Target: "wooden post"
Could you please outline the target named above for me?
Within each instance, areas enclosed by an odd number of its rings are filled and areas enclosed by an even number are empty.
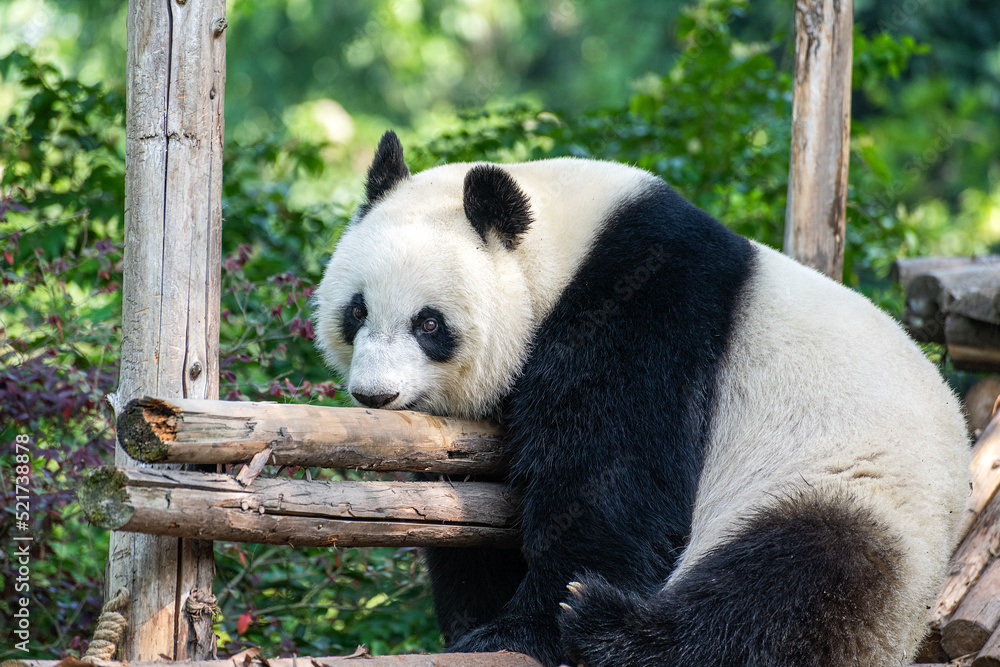
[[[164,397],[217,398],[221,251],[221,194],[226,21],[224,0],[130,0],[127,15],[126,185],[122,363],[119,388],[107,398],[116,413],[132,399],[147,393]],[[211,542],[113,532],[111,538],[106,595],[125,587],[131,592],[127,633],[119,648],[119,657],[131,661],[210,658],[214,648],[210,614],[196,628],[182,611],[193,588],[211,591],[214,563]],[[118,445],[115,462],[119,467],[141,467]]]
[[[793,121],[789,181],[783,251],[805,265],[810,266],[838,281],[842,280],[849,154],[853,8],[851,0],[795,0],[796,39],[794,78]]]

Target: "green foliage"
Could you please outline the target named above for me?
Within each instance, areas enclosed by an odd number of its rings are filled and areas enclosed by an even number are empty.
[[[230,33],[246,37],[229,43],[230,91],[226,98],[236,116],[266,126],[288,103],[305,98],[333,97],[356,115],[373,114],[405,124],[439,112],[448,113],[453,106],[474,107],[529,91],[534,96],[578,107],[583,100],[601,98],[622,102],[628,95],[627,81],[636,73],[666,66],[675,50],[663,29],[677,12],[682,0],[612,2],[563,0],[542,3],[519,0],[367,0],[349,3],[332,3],[319,0],[267,0],[266,2],[231,2]],[[583,64],[588,76],[578,75]]]
[[[289,397],[300,401],[334,396],[335,385],[316,359],[312,325],[307,313],[307,301],[320,276],[328,245],[320,240],[346,220],[346,211],[326,203],[300,208],[290,205],[290,189],[298,179],[319,176],[325,169],[319,145],[292,140],[282,141],[268,137],[246,145],[230,144],[226,153],[223,199],[225,221],[221,330],[220,334],[222,379],[220,394],[229,400]]]
[[[678,36],[685,48],[666,76],[647,76],[636,83],[636,91],[627,105],[575,115],[558,115],[525,105],[464,115],[457,130],[440,135],[415,153],[411,162],[420,168],[447,161],[478,159],[526,159],[562,155],[615,160],[634,164],[660,175],[691,200],[742,233],[779,245],[787,180],[788,122],[791,106],[789,75],[779,72],[769,54],[771,43],[744,44],[734,39],[729,26],[744,13],[746,2],[705,2],[681,13]]]
[[[886,90],[887,77],[898,79],[907,66],[912,55],[929,53],[930,47],[926,44],[918,44],[910,35],[903,35],[897,40],[890,33],[882,32],[869,39],[862,33],[859,26],[855,26],[853,38],[852,78],[854,88],[860,88],[869,96]]]
[[[103,396],[116,386],[121,314],[121,260],[124,164],[121,95],[68,78],[25,51],[0,59],[3,86],[18,86],[20,99],[0,132],[0,167],[4,172],[0,203],[0,246],[4,289],[0,297],[0,423],[4,442],[13,442],[15,435],[31,435],[30,518],[26,527],[18,524],[15,477],[0,476],[4,511],[0,521],[0,537],[31,534],[32,657],[58,657],[85,650],[100,608],[108,534],[87,524],[73,496],[83,471],[109,462],[113,441],[107,418],[98,410]],[[294,184],[322,176],[325,168],[320,145],[268,136],[252,142],[230,144],[226,157],[222,345],[222,391],[231,399],[260,398],[331,402],[337,387],[317,359],[306,305],[330,244],[321,240],[346,221],[346,210],[331,204],[294,205]],[[353,651],[356,642],[365,642],[375,654],[441,648],[425,582],[412,549],[289,549],[218,544],[217,591],[223,613],[218,626],[224,653],[252,644],[277,647],[284,654],[328,655]],[[19,656],[11,636],[18,563],[9,550],[0,554],[2,657]],[[0,469],[14,470],[13,449],[0,451]]]
[[[340,549],[276,547],[228,544],[217,548],[217,592],[224,622],[215,627],[225,652],[232,653],[251,645],[269,647],[269,654],[344,655],[352,653],[358,644],[363,644],[374,654],[437,651],[442,645],[431,608],[426,577],[419,566],[415,549]]]
[[[81,471],[103,462],[113,443],[109,426],[99,408],[103,395],[113,388],[117,378],[120,300],[121,216],[123,205],[122,97],[62,76],[55,68],[38,62],[27,53],[16,52],[0,59],[0,86],[17,86],[19,100],[0,126],[0,281],[0,442],[6,443],[0,455],[1,538],[10,545],[16,537],[30,536],[30,591],[16,590],[19,564],[12,549],[0,551],[0,621],[1,657],[14,656],[12,605],[19,596],[29,597],[35,656],[56,656],[81,645],[80,628],[91,628],[101,604],[101,588],[108,535],[85,524],[72,492]],[[26,436],[32,465],[26,480],[5,473],[13,468],[15,435]],[[14,500],[26,495],[27,511]]]

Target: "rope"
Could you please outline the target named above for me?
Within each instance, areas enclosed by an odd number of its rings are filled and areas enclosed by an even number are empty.
[[[94,636],[82,660],[90,662],[113,659],[121,639],[127,626],[127,620],[123,613],[129,603],[130,594],[127,588],[121,588],[115,596],[103,605]]]

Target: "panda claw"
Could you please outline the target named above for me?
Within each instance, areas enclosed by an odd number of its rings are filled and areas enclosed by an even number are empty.
[[[568,604],[564,602],[560,602],[559,605],[566,613],[574,617],[576,614],[575,610]]]
[[[585,589],[585,586],[579,582],[573,581],[568,583],[566,587],[569,591],[577,600],[582,600]]]

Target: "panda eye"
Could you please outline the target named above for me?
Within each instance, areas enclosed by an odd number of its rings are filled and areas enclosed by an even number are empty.
[[[346,343],[352,346],[356,336],[363,325],[368,313],[363,295],[359,292],[354,294],[351,299],[343,308],[341,312],[341,320],[340,324],[341,332]]]
[[[430,360],[441,363],[449,361],[454,355],[458,342],[458,338],[449,325],[449,321],[440,310],[432,306],[426,306],[417,313],[411,321],[412,332],[419,345]]]

